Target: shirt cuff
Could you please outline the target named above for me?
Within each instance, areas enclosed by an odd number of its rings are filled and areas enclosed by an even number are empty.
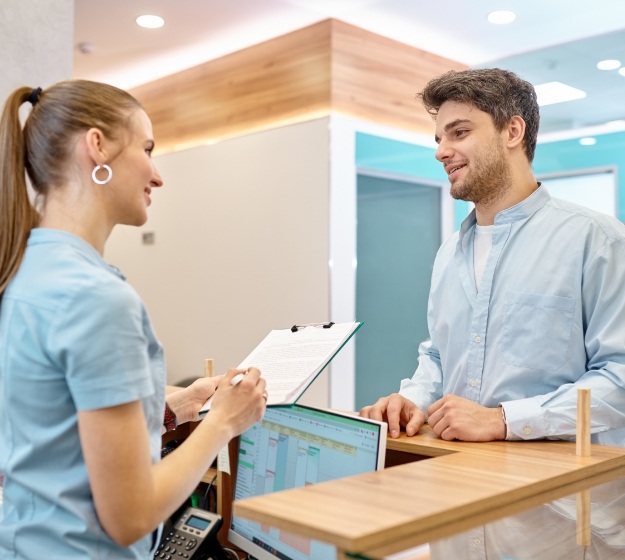
[[[547,433],[541,408],[535,398],[523,399],[499,403],[503,408],[504,417],[506,422],[507,430],[506,441],[542,439],[546,437]]]

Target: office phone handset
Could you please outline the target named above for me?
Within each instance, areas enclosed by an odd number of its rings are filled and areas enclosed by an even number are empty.
[[[220,515],[193,507],[188,507],[175,523],[169,532],[164,535],[154,555],[155,559],[197,560],[211,558],[217,560],[229,558],[221,547],[217,539],[217,533],[222,524],[222,519]]]

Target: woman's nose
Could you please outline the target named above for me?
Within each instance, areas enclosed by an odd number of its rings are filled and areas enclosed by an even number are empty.
[[[154,187],[159,187],[163,186],[163,181],[156,167],[154,167],[153,172],[153,176],[151,180],[151,185]]]

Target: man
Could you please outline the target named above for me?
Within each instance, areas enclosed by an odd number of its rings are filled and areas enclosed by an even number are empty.
[[[536,181],[531,168],[537,138],[539,114],[534,86],[512,73],[498,68],[447,73],[429,82],[419,97],[436,121],[437,159],[445,166],[453,198],[474,202],[475,208],[454,235],[440,247],[432,274],[428,316],[430,340],[419,348],[419,366],[411,379],[403,379],[399,393],[385,397],[359,411],[362,416],[387,420],[391,437],[398,437],[401,426],[413,436],[425,422],[444,440],[484,441],[549,438],[570,439],[575,437],[577,388],[591,388],[593,442],[625,446],[625,227],[618,220],[554,198]]]

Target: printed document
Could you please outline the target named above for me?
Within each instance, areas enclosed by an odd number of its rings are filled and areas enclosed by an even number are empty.
[[[266,382],[268,397],[267,406],[285,405],[294,403],[302,394],[362,324],[361,322],[350,322],[346,323],[332,323],[295,326],[290,329],[272,330],[258,346],[239,365],[240,370],[255,367],[259,369]],[[210,398],[199,413],[203,413],[210,410]]]

